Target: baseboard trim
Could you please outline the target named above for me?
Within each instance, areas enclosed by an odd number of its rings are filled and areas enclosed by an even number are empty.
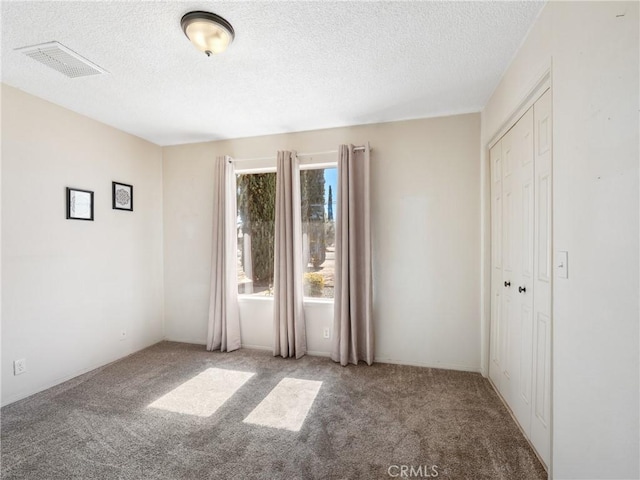
[[[272,347],[265,346],[261,345],[243,344],[242,343],[240,348],[247,349],[255,350],[268,351],[273,351]]]
[[[429,368],[451,370],[462,371],[476,373],[481,373],[481,369],[479,366],[475,367],[456,364],[423,362],[415,361],[407,361],[374,357],[374,363],[381,363],[401,365],[422,367]]]
[[[24,399],[59,385],[80,376],[90,372],[94,370],[99,369],[126,358],[161,342],[164,340],[156,340],[151,343],[125,355],[111,359],[106,362],[93,365],[73,372],[73,373],[63,376],[27,391],[21,392],[8,398],[6,401],[2,402],[1,407],[3,407]]]
[[[183,343],[197,345],[206,345],[206,340],[201,339],[185,338],[172,338],[166,337],[162,340],[169,342]]]
[[[242,344],[240,348],[247,349],[258,350],[263,351],[267,351],[271,352],[274,348],[270,346],[257,345],[247,344]],[[306,355],[318,357],[322,357],[329,358],[330,356],[330,352],[314,351],[306,351]]]
[[[330,358],[330,354],[329,352],[317,351],[307,351],[307,355],[311,356],[320,357]]]
[[[242,343],[240,347],[242,349],[247,349],[265,351],[272,351],[274,347],[269,346],[250,344],[246,344]],[[201,345],[205,345],[202,340],[186,339],[181,339],[165,338],[164,341],[190,344]],[[330,353],[321,351],[307,351],[307,355],[321,357],[330,357]]]

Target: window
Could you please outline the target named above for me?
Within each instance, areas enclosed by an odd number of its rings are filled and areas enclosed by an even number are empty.
[[[238,293],[260,296],[269,296],[273,295],[276,172],[265,173],[243,173],[237,175],[237,191]],[[304,297],[333,298],[334,293],[335,237],[335,218],[334,213],[336,202],[337,168],[313,168],[301,170],[301,202],[304,278]]]
[[[319,169],[301,170],[302,231],[303,236],[304,293],[305,297],[334,298],[335,242],[335,192],[337,185],[337,168],[323,168]]]
[[[238,245],[238,290],[239,294],[272,295],[274,272],[275,203],[276,185],[276,172],[240,174],[237,177],[237,204],[238,218],[237,223]]]

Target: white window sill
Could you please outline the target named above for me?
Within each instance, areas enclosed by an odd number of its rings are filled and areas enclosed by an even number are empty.
[[[304,297],[303,302],[306,305],[333,305],[334,303],[334,299],[328,298],[306,297]]]
[[[253,301],[263,302],[267,301],[269,302],[273,301],[273,296],[267,296],[244,294],[238,294],[238,301],[243,303],[246,302],[255,302]],[[334,300],[329,298],[304,297],[303,301],[304,305],[334,305]]]
[[[262,295],[242,294],[238,294],[238,300],[241,302],[250,301],[248,302],[257,301],[271,301],[273,300],[273,296]]]

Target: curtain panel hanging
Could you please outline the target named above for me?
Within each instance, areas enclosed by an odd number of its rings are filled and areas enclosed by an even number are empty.
[[[207,339],[207,350],[233,351],[241,347],[236,268],[237,257],[236,208],[236,179],[234,166],[231,157],[216,157],[214,175],[213,230],[212,237],[211,278],[209,316]]]
[[[295,152],[287,151],[278,151],[277,156],[275,231],[274,280],[274,356],[301,358],[307,351],[306,332],[303,303],[303,272],[300,175],[299,161]]]
[[[336,225],[334,323],[331,358],[345,367],[349,363],[357,364],[361,359],[371,366],[373,362],[374,350],[374,339],[372,317],[372,277],[371,254],[370,199],[370,148],[368,143],[363,151],[354,149],[354,145],[340,145],[338,153],[338,177],[337,214]]]

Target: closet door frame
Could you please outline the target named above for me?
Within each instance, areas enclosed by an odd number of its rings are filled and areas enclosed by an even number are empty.
[[[549,64],[533,85],[523,97],[520,103],[505,120],[502,125],[485,146],[487,176],[489,180],[488,185],[489,215],[488,220],[485,224],[492,238],[494,224],[493,213],[494,184],[491,167],[491,150],[501,141],[504,136],[533,105],[548,91],[552,95],[552,84],[551,65]],[[483,302],[489,300],[489,307],[490,313],[488,317],[484,316],[487,334],[485,344],[485,352],[483,360],[486,367],[483,373],[487,376],[495,391],[511,412],[511,408],[506,403],[490,375],[489,376],[493,354],[491,350],[494,346],[491,340],[493,334],[491,322],[493,317],[494,298],[496,286],[494,281],[490,281],[483,284]],[[550,364],[549,392],[550,402],[549,422],[550,444],[551,453],[546,464],[549,479],[553,478],[553,319],[551,319],[549,360]],[[489,267],[489,278],[493,278],[494,270],[493,261],[494,243],[495,239],[491,238],[489,243],[488,256],[485,260],[485,265]],[[553,312],[553,296],[551,295],[550,311]],[[550,249],[553,253],[553,234],[552,232]],[[551,194],[551,202],[553,202],[553,194]],[[550,210],[553,211],[553,203]],[[525,438],[529,437],[525,433]]]

